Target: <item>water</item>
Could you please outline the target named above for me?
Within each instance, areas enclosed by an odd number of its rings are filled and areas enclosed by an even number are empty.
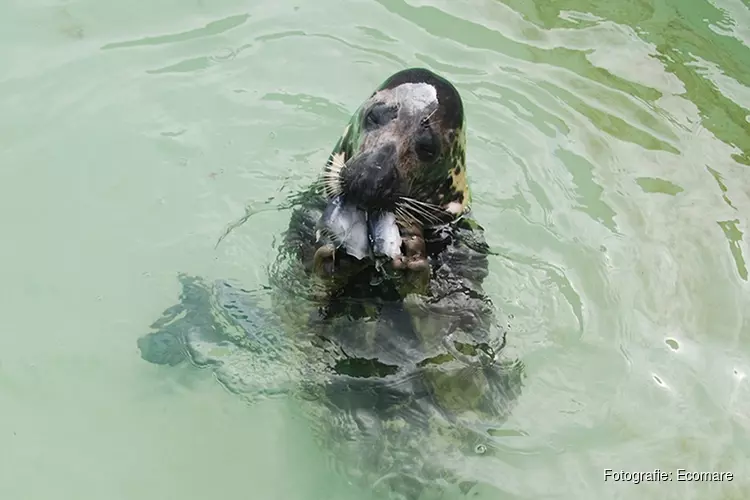
[[[743,0],[580,1],[400,1],[242,2],[238,0],[127,2],[8,0],[0,8],[0,224],[0,499],[196,499],[208,496],[302,500],[352,498],[363,493],[329,468],[292,403],[281,397],[249,403],[225,390],[205,371],[154,366],[141,360],[135,342],[179,293],[178,273],[237,280],[248,288],[261,288],[274,255],[273,241],[287,224],[287,212],[261,211],[215,246],[218,238],[248,207],[282,197],[314,179],[352,111],[384,77],[406,66],[425,65],[450,78],[461,91],[467,108],[470,172],[475,210],[495,251],[488,286],[499,310],[514,317],[507,350],[526,363],[526,386],[497,443],[497,457],[472,464],[481,498],[617,498],[742,499],[750,494],[750,426],[747,214],[750,206],[750,9]],[[604,468],[636,472],[656,469],[733,472],[733,482],[605,483]]]

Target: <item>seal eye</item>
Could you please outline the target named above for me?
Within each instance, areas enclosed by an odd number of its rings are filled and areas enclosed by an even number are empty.
[[[397,116],[398,111],[396,107],[380,103],[374,105],[368,112],[365,118],[365,126],[369,129],[377,128],[386,124]]]

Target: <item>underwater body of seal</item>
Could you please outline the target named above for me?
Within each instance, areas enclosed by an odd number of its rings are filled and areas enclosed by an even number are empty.
[[[600,499],[600,498],[742,499],[750,494],[750,321],[748,311],[748,216],[750,214],[750,8],[741,0],[582,1],[447,1],[444,0],[325,2],[18,2],[0,4],[0,499],[162,499],[219,496],[298,500],[388,496],[388,474],[381,481],[341,466],[328,441],[321,442],[314,403],[299,397],[299,360],[279,356],[278,332],[261,312],[271,308],[270,272],[291,214],[282,208],[285,198],[315,181],[354,110],[390,75],[407,67],[426,67],[449,79],[461,93],[466,115],[467,175],[472,194],[472,217],[483,227],[491,253],[484,287],[508,338],[502,357],[523,361],[523,386],[504,419],[486,430],[480,445],[432,458],[470,488],[443,497]],[[229,321],[218,312],[232,303],[207,285],[226,280],[258,308],[225,311],[229,317],[242,316],[256,336],[253,350],[205,342],[197,363],[144,362],[136,342],[150,332],[207,318],[174,304],[201,304],[211,309],[212,323],[228,331]],[[672,473],[673,481],[605,481],[605,470]],[[732,473],[732,481],[677,481],[677,471]],[[437,435],[426,452],[442,450]]]

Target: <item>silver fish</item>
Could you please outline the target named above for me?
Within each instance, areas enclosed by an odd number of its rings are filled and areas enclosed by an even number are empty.
[[[395,215],[391,212],[377,212],[369,214],[353,205],[346,202],[339,196],[332,199],[326,207],[317,225],[316,237],[319,243],[332,244],[337,248],[343,247],[348,254],[359,260],[374,255],[395,258],[401,254],[401,237]]]
[[[370,243],[368,233],[367,214],[352,204],[345,203],[340,195],[332,199],[326,207],[317,226],[316,236],[319,242],[330,243],[338,248],[343,246],[348,254],[360,260],[370,255]]]
[[[368,230],[373,252],[377,256],[386,256],[393,259],[401,254],[401,237],[399,228],[396,223],[396,216],[391,212],[379,212],[368,217]]]

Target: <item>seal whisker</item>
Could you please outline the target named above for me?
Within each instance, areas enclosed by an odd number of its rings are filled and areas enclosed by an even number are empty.
[[[415,220],[421,223],[425,223],[434,224],[435,220],[434,216],[422,210],[415,206],[404,204],[401,208],[407,213]]]
[[[420,202],[417,200],[407,197],[401,197],[400,204],[403,208],[407,209],[410,213],[418,215],[430,222],[437,225],[443,223],[442,210],[439,206],[424,202]]]
[[[400,208],[410,215],[416,220],[420,222],[426,222],[432,225],[438,225],[442,223],[442,220],[434,214],[433,214],[428,211],[417,205],[413,205],[407,201],[399,203]]]
[[[410,220],[415,223],[421,223],[420,218],[413,213],[412,214],[411,208],[408,204],[404,203],[396,203],[397,210]]]
[[[431,123],[431,121],[430,121],[433,116],[437,111],[438,108],[435,108],[430,114],[425,117],[421,119],[421,124],[424,125],[430,125]]]
[[[440,206],[435,204],[416,199],[408,197],[403,197],[411,202],[437,211],[441,211],[442,209]]]
[[[335,153],[325,165],[323,172],[319,181],[323,189],[325,194],[328,198],[332,198],[341,194],[343,191],[340,180],[340,174],[345,165],[342,156]]]
[[[406,212],[400,207],[397,206],[394,212],[398,219],[402,224],[403,226],[410,225],[419,225],[419,221],[413,216]]]
[[[402,197],[410,204],[432,214],[436,215],[438,219],[442,220],[445,214],[443,207],[435,204],[416,199],[409,197]]]

